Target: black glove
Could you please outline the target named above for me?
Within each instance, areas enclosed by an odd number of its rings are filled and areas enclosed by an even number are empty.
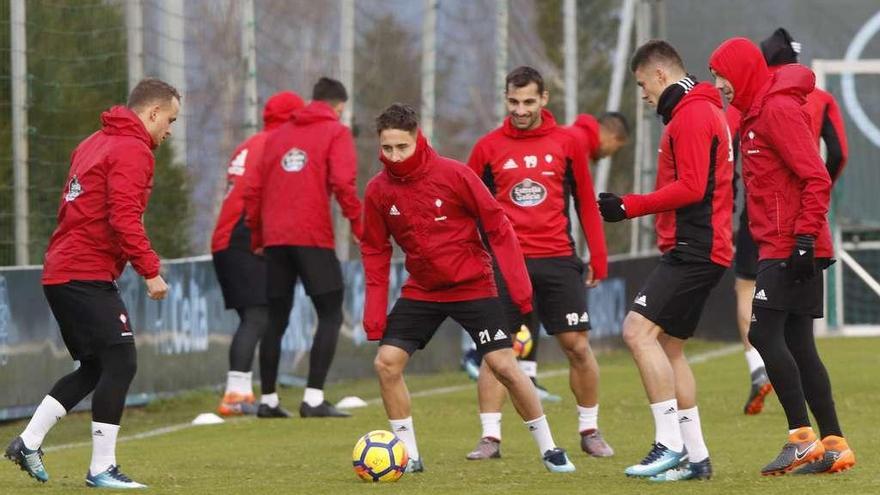
[[[627,218],[622,198],[613,193],[603,192],[599,194],[598,204],[600,212],[604,220],[608,222],[618,222]]]
[[[814,255],[814,237],[809,235],[796,235],[796,242],[791,255],[788,261],[789,267],[789,271],[795,283],[799,283],[813,278],[816,274],[816,267]]]

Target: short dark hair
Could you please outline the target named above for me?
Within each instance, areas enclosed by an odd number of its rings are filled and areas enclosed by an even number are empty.
[[[621,113],[612,111],[601,114],[598,119],[597,119],[601,127],[607,130],[622,140],[626,140],[629,138],[630,130],[629,124],[625,116]]]
[[[517,88],[522,88],[532,83],[536,84],[539,93],[543,93],[545,88],[543,78],[537,70],[528,66],[521,66],[512,70],[511,72],[507,74],[505,84],[505,94],[511,85]]]
[[[345,87],[340,81],[322,76],[316,83],[313,88],[312,96],[312,100],[333,103],[346,102],[348,98],[347,92]]]
[[[139,109],[155,103],[168,103],[174,98],[181,99],[181,95],[175,87],[157,78],[144,78],[132,90],[128,99],[127,106],[131,109]]]
[[[381,134],[382,131],[389,129],[396,129],[405,131],[411,133],[415,133],[418,127],[418,120],[416,110],[411,106],[404,103],[393,103],[379,114],[375,120],[377,134]]]
[[[679,54],[671,44],[664,40],[658,40],[654,39],[647,42],[642,45],[635,51],[630,60],[630,69],[633,73],[641,67],[651,62],[662,62],[669,63],[679,68],[684,69],[684,64]]]

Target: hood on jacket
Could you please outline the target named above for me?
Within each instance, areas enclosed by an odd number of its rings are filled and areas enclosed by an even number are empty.
[[[306,125],[322,121],[339,121],[339,117],[330,105],[323,101],[312,101],[300,110],[293,113],[292,120],[298,125]]]
[[[379,158],[391,178],[401,181],[410,181],[422,176],[427,169],[427,163],[432,160],[436,153],[428,144],[426,139],[420,130],[418,130],[416,141],[416,147],[415,151],[411,156],[404,160],[399,162],[394,162],[386,158],[380,149],[379,154]]]
[[[305,103],[299,95],[291,91],[282,91],[271,96],[266,102],[263,113],[264,130],[270,130],[280,125],[290,119],[295,111],[299,110],[305,107]]]
[[[502,125],[503,133],[509,137],[516,138],[526,138],[543,136],[549,133],[557,127],[557,123],[552,113],[545,108],[541,108],[541,117],[542,121],[541,125],[534,129],[526,130],[522,130],[517,128],[512,124],[510,116],[506,117]]]
[[[805,104],[807,95],[812,92],[815,87],[815,74],[808,68],[799,64],[789,64],[776,68],[771,77],[771,82],[765,97],[777,94],[787,94],[795,97],[801,105]]]
[[[155,143],[138,115],[124,105],[116,105],[101,114],[102,126],[102,131],[107,134],[112,135],[128,136],[140,139],[152,149],[157,147],[159,143]]]
[[[722,43],[712,54],[709,61],[709,67],[732,84],[734,91],[734,97],[731,104],[745,115],[755,101],[756,97],[770,78],[770,72],[762,54],[756,45],[746,38],[739,37],[729,39]]]
[[[569,128],[577,138],[579,142],[583,144],[591,154],[590,158],[594,160],[598,159],[599,147],[599,134],[600,132],[598,120],[593,116],[588,114],[580,114]]]
[[[771,67],[799,62],[798,61],[798,56],[801,50],[801,45],[793,39],[786,29],[780,27],[769,37],[761,42],[761,50],[767,65]]]

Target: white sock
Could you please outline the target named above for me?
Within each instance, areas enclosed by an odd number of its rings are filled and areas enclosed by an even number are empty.
[[[36,450],[41,447],[43,441],[46,435],[57,422],[59,420],[66,415],[66,410],[54,397],[47,395],[38,407],[24,431],[20,435],[26,447],[31,450]]]
[[[227,374],[227,378],[226,393],[234,393],[243,396],[249,396],[253,395],[252,384],[252,372],[229,371]]]
[[[322,389],[310,388],[306,387],[304,392],[303,401],[309,405],[309,406],[316,407],[320,405],[324,402],[324,393]]]
[[[500,441],[501,439],[501,425],[502,415],[501,411],[496,413],[480,413],[479,415],[482,426],[482,438],[490,437]]]
[[[678,419],[677,402],[676,398],[662,402],[656,403],[650,405],[655,423],[655,442],[661,443],[672,451],[681,452],[683,447],[683,442]]]
[[[528,429],[531,433],[538,446],[540,454],[543,456],[547,451],[556,448],[546,416],[544,414],[538,418],[524,422]]]
[[[701,429],[701,424],[698,409],[695,405],[695,407],[678,411],[679,424],[684,444],[687,449],[690,462],[699,462],[709,457],[709,453],[704,440]]]
[[[264,394],[261,396],[260,403],[265,404],[272,408],[278,407],[280,402],[277,393],[273,393],[271,394]]]
[[[598,413],[599,405],[597,404],[592,407],[586,407],[577,405],[579,428],[578,426],[578,431],[582,433],[588,430],[593,430],[598,429]]]
[[[519,360],[518,364],[521,370],[530,378],[536,378],[537,372],[537,361]]]
[[[747,361],[750,373],[752,373],[758,369],[765,367],[764,362],[759,353],[758,350],[753,347],[750,350],[745,352],[745,357]]]
[[[411,416],[406,418],[397,420],[389,419],[389,422],[392,432],[400,438],[404,442],[409,458],[416,460],[420,459],[420,457],[416,441],[412,417]]]
[[[106,423],[94,422],[91,422],[93,447],[90,469],[90,473],[95,476],[106,470],[111,466],[116,465],[116,458],[115,454],[116,442],[120,426]]]

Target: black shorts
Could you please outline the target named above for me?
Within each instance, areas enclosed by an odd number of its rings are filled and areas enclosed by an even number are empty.
[[[226,249],[213,253],[213,263],[227,309],[237,309],[268,304],[266,294],[266,263],[264,257],[256,255],[247,250],[231,247]]]
[[[792,313],[810,315],[815,318],[822,318],[824,313],[823,302],[824,291],[823,276],[821,270],[814,277],[807,281],[799,283],[793,282],[786,268],[785,259],[768,259],[759,261],[755,291],[752,303],[755,306]]]
[[[264,252],[266,260],[267,278],[267,298],[290,297],[293,293],[297,280],[301,279],[306,292],[310,296],[320,295],[344,289],[340,263],[333,249],[301,246],[274,246],[265,248]]]
[[[452,318],[466,330],[476,345],[477,350],[482,355],[492,351],[513,347],[503,308],[499,298],[493,298],[451,302],[432,302],[401,298],[397,300],[388,318],[385,332],[380,344],[398,347],[411,354],[425,347],[441,324],[447,317]]]
[[[736,246],[734,263],[735,273],[738,278],[748,280],[755,280],[757,275],[758,267],[758,248],[750,232],[748,224],[749,223],[747,210],[744,208],[740,216],[740,224],[736,236]]]
[[[671,251],[663,256],[633,301],[631,310],[642,315],[662,328],[665,333],[680,339],[686,339],[692,337],[698,324],[706,301],[711,291],[718,283],[727,269],[723,266],[710,262],[684,261]]]
[[[585,264],[576,256],[545,258],[529,258],[525,259],[534,294],[533,305],[545,330],[551,335],[571,331],[586,331],[591,328],[587,308],[585,278]],[[523,322],[523,315],[519,314],[519,309],[511,300],[505,283],[496,266],[495,277],[501,299],[504,305],[509,327],[518,329]]]
[[[63,284],[42,286],[52,312],[59,326],[63,340],[73,360],[83,360],[95,357],[107,347],[120,344],[134,344],[134,338],[128,313],[115,282],[97,281],[73,281]]]

